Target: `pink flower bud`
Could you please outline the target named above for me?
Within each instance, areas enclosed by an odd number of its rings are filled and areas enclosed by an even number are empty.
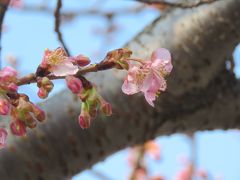
[[[90,63],[90,59],[87,57],[83,55],[80,55],[72,57],[69,58],[71,62],[80,66],[86,66]]]
[[[42,99],[46,99],[44,98],[48,97],[48,93],[45,89],[41,88],[40,88],[37,94],[38,94],[38,96]]]
[[[6,142],[8,133],[7,132],[4,128],[0,128],[0,149],[6,146]]]
[[[0,115],[7,115],[9,111],[10,106],[9,102],[5,99],[0,99]]]
[[[23,121],[26,126],[32,129],[36,127],[37,123],[36,121],[30,113],[25,113],[25,117]]]
[[[26,133],[26,125],[22,121],[17,119],[17,120],[12,121],[10,125],[11,132],[15,135],[18,136],[24,136]]]
[[[82,129],[85,129],[90,127],[91,119],[91,118],[88,112],[81,112],[80,116],[79,117],[79,124]]]
[[[112,114],[112,108],[111,104],[105,101],[105,102],[101,104],[101,111],[107,116],[111,116]]]
[[[72,93],[76,94],[81,93],[83,89],[83,85],[80,79],[73,76],[68,76],[65,78],[67,83],[68,88],[72,91]]]

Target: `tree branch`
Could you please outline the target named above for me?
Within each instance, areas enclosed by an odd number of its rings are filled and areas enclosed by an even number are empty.
[[[177,132],[191,132],[199,130],[236,128],[240,126],[239,115],[240,100],[239,91],[240,84],[231,73],[226,70],[225,61],[240,39],[240,15],[239,11],[240,1],[230,0],[214,3],[210,5],[187,10],[177,9],[172,10],[154,22],[128,44],[126,46],[132,49],[137,57],[143,57],[158,47],[165,47],[171,50],[173,55],[174,69],[173,74],[168,80],[169,87],[167,92],[162,94],[156,104],[155,110],[147,104],[142,96],[125,96],[120,91],[123,74],[117,74],[113,71],[99,73],[97,77],[93,75],[88,77],[102,88],[98,90],[107,100],[113,103],[113,117],[97,117],[89,130],[81,130],[76,121],[80,108],[80,103],[67,91],[62,92],[42,104],[43,109],[47,111],[47,121],[33,131],[28,132],[28,136],[24,139],[16,138],[9,142],[10,147],[0,152],[0,178],[9,180],[18,178],[18,180],[27,179],[63,179],[85,169],[102,160],[111,154],[123,148],[144,142],[159,135],[165,135]],[[121,80],[116,80],[117,75]]]
[[[1,0],[0,3],[0,70],[1,68],[1,62],[2,64],[1,59],[1,54],[2,48],[1,44],[2,34],[3,25],[3,21],[6,11],[7,11],[10,0]]]
[[[62,0],[57,0],[57,3],[56,8],[54,13],[55,19],[55,31],[57,34],[58,39],[62,46],[65,50],[68,56],[70,56],[70,53],[63,39],[61,31],[60,32],[61,16],[60,12],[62,5]]]
[[[154,4],[166,6],[176,8],[180,8],[184,9],[197,7],[202,5],[209,4],[214,3],[212,2],[221,1],[219,0],[199,0],[193,3],[179,3],[171,2],[164,0],[135,0],[143,3],[152,4]]]

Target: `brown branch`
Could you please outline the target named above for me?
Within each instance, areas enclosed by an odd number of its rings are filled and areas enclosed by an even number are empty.
[[[84,68],[79,69],[79,71],[73,76],[80,77],[90,72],[94,72],[106,70],[111,69],[117,64],[113,63],[101,63],[101,62],[97,64],[92,64]],[[35,73],[31,73],[19,79],[18,80],[17,85],[19,86],[29,84],[38,82],[37,81],[37,77]],[[66,76],[55,76],[51,74],[46,76],[47,77],[51,80],[61,79],[65,79]]]
[[[2,51],[1,42],[2,30],[3,20],[9,4],[10,0],[1,0],[0,3],[0,70],[1,68],[1,49]]]
[[[61,12],[61,15],[62,19],[67,19],[65,20],[72,19],[77,17],[94,16],[100,16],[104,17],[113,16],[123,16],[135,14],[140,12],[146,8],[147,6],[143,5],[138,5],[133,7],[125,8],[121,8],[114,10],[110,10],[104,11],[98,8],[96,10],[94,7],[89,9],[82,9],[74,11],[67,11]],[[36,6],[24,4],[22,8],[20,9],[24,11],[24,12],[28,12],[30,13],[35,12],[39,12],[48,14],[52,14],[53,12],[51,8],[46,5],[38,6]]]
[[[163,0],[135,0],[143,3],[152,4],[154,4],[166,6],[170,7],[179,8],[184,8],[182,9],[188,8],[192,8],[197,7],[201,5],[208,4],[218,1],[220,0],[200,0],[196,2],[192,3],[176,3]]]
[[[68,49],[63,39],[62,34],[60,30],[61,19],[61,15],[60,11],[62,6],[62,0],[58,0],[57,3],[56,8],[54,13],[55,19],[55,31],[57,34],[58,39],[61,44],[65,50],[69,57],[70,54]]]

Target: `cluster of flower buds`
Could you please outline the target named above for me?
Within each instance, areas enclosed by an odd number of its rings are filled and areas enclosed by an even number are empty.
[[[73,93],[78,95],[82,102],[81,107],[81,112],[79,116],[79,123],[80,127],[84,129],[89,127],[91,123],[92,120],[96,117],[99,110],[104,114],[109,117],[112,113],[112,109],[111,105],[102,98],[98,93],[95,87],[88,81],[84,78],[79,78],[72,76],[68,76],[64,79],[66,79],[67,85],[68,87],[72,92]]]
[[[47,98],[49,93],[50,93],[54,86],[54,85],[51,80],[47,77],[38,77],[37,80],[37,86],[39,87],[38,96],[43,99]]]
[[[42,121],[45,119],[45,115],[43,111],[41,109],[31,102],[29,100],[28,96],[24,94],[19,94],[17,91],[18,88],[17,83],[17,71],[10,67],[4,67],[0,72],[0,115],[11,115],[10,129],[13,134],[18,136],[22,136],[26,134],[26,127],[32,128],[36,127],[36,121]],[[4,128],[0,128],[0,145],[1,147],[5,146],[6,142],[7,134],[6,130]]]

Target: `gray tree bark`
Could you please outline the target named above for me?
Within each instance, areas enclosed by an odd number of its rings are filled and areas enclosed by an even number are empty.
[[[167,92],[161,94],[156,103],[156,108],[150,107],[141,95],[125,96],[120,90],[124,73],[118,73],[114,71],[102,72],[87,77],[99,85],[99,91],[107,100],[113,104],[113,116],[109,117],[97,116],[89,130],[81,130],[76,120],[80,109],[80,102],[66,90],[54,96],[41,105],[48,112],[47,121],[38,126],[35,130],[29,131],[26,138],[15,138],[10,144],[9,148],[0,151],[0,179],[12,179],[25,180],[44,179],[59,180],[73,175],[85,169],[102,160],[113,153],[123,148],[141,143],[158,136],[172,134],[178,132],[193,132],[200,130],[239,128],[240,124],[240,104],[239,89],[240,85],[233,73],[227,70],[225,64],[240,39],[240,1],[232,0],[224,0],[192,9],[173,9],[154,21],[125,46],[134,51],[134,56],[147,58],[152,51],[159,47],[169,48],[173,56],[174,71],[168,79],[168,87]]]

